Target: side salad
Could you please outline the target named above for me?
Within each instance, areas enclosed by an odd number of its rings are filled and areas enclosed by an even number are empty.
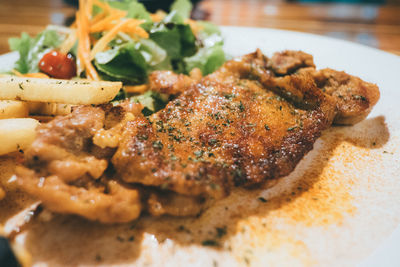
[[[9,44],[12,51],[18,51],[19,57],[14,66],[13,74],[26,77],[45,77],[65,79],[84,78],[91,80],[122,81],[125,88],[146,84],[149,73],[156,70],[171,70],[178,73],[189,74],[194,68],[198,68],[203,75],[207,75],[221,66],[226,61],[226,56],[223,50],[223,39],[217,26],[205,21],[195,21],[190,19],[192,4],[187,0],[177,0],[171,5],[169,13],[158,11],[154,13],[148,12],[144,6],[136,0],[80,0],[75,22],[69,27],[49,26],[35,37],[30,37],[27,33],[22,33],[20,38],[9,38]],[[145,93],[142,97],[134,96],[134,100],[149,103],[148,97],[158,101],[166,98],[145,90],[137,90],[133,92]],[[119,92],[118,98],[130,97],[129,90]],[[151,103],[154,112],[154,107],[159,105]]]

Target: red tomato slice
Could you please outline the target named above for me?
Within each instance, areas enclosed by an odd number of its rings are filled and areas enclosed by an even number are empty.
[[[65,54],[55,51],[50,51],[49,53],[45,54],[42,58],[39,63],[39,69],[43,72],[54,78],[65,79],[70,79],[76,75],[76,64],[74,59],[71,54]]]

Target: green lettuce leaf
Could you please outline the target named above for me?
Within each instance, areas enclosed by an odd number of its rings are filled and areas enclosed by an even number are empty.
[[[137,84],[142,83],[146,81],[147,71],[147,64],[145,59],[142,55],[139,49],[140,44],[131,43],[127,43],[109,50],[96,54],[94,62],[98,70],[106,75],[108,79],[115,80],[120,80],[126,82]]]
[[[190,72],[194,68],[199,68],[202,72],[203,76],[211,73],[218,69],[226,60],[225,54],[223,50],[222,45],[216,45],[211,47],[204,47],[200,49],[196,54],[191,57],[185,58],[184,61],[186,65],[186,72]]]
[[[127,10],[129,9],[129,5],[133,2],[137,2],[137,0],[106,0],[103,2],[107,2],[111,7],[123,10]]]
[[[219,28],[215,25],[211,23],[203,21],[197,21],[198,25],[203,29],[199,32],[197,37],[201,47],[194,56],[187,57],[184,59],[185,67],[185,72],[188,73],[192,69],[196,67],[200,69],[204,75],[211,73],[218,69],[226,60],[225,54],[223,50],[223,39],[220,32]]]
[[[177,59],[181,57],[180,53],[181,49],[179,30],[175,27],[168,28],[165,24],[160,24],[155,28],[151,30],[150,35],[150,39],[152,40],[165,50],[167,51],[168,56],[172,59]]]
[[[18,61],[16,61],[15,65],[15,69],[20,72],[22,73],[26,73],[29,71],[29,67],[28,56],[31,44],[31,40],[30,36],[26,33],[22,33],[20,38],[11,38],[8,40],[10,48],[10,50],[19,52],[19,57]]]
[[[188,0],[175,0],[173,4],[171,5],[170,10],[171,11],[175,11],[182,19],[186,19],[190,18],[190,16],[192,9],[192,3]]]
[[[142,39],[138,42],[142,45],[138,48],[141,50],[142,55],[150,66],[155,66],[163,62],[167,57],[167,52],[155,43],[153,40],[149,39]]]
[[[150,22],[152,21],[150,15],[150,13],[146,10],[145,6],[141,3],[135,2],[137,1],[133,1],[129,4],[128,8],[128,12],[127,16],[128,18],[141,19],[145,20],[146,22]]]
[[[210,47],[219,44],[223,44],[223,39],[221,35],[220,29],[215,25],[209,22],[203,21],[197,21],[197,24],[202,28],[199,32],[197,38],[201,41],[202,45],[206,47]]]
[[[168,96],[151,91],[147,91],[147,92],[141,95],[135,96],[130,98],[130,102],[140,103],[145,107],[142,111],[142,113],[146,116],[148,116],[164,108],[168,101]]]
[[[196,38],[191,29],[189,25],[185,25],[181,24],[183,25],[177,25],[178,30],[180,35],[181,49],[181,56],[184,57],[192,56],[197,50],[196,42]]]
[[[55,48],[60,45],[64,38],[55,31],[53,30],[45,30],[37,35],[36,37],[32,38],[26,33],[22,33],[20,38],[10,38],[9,41],[10,50],[19,52],[19,58],[14,67],[18,71],[22,73],[31,73],[38,72],[39,70],[38,64],[43,55],[47,53]]]
[[[191,30],[189,25],[173,23],[167,23],[164,22],[160,23],[150,31],[150,39],[154,41],[161,47],[166,50],[169,57],[173,60],[180,59],[184,57],[193,55],[197,51],[196,44],[196,38]]]
[[[129,83],[138,84],[145,82],[148,74],[151,70],[160,69],[170,69],[169,59],[165,50],[160,47],[153,41],[149,39],[142,39],[137,42],[130,42],[122,44],[104,52],[98,53],[95,57],[95,65],[99,71],[109,79],[116,80],[121,80]]]

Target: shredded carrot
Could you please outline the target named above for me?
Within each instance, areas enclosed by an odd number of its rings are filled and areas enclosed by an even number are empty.
[[[83,66],[86,71],[88,77],[92,80],[99,80],[99,76],[98,76],[97,72],[91,63],[90,55],[90,51],[89,26],[89,22],[88,17],[86,17],[84,12],[81,11],[86,9],[85,8],[88,2],[84,0],[79,0],[80,7],[82,7],[82,10],[78,11],[76,15],[77,19],[77,28],[79,41],[78,44],[78,57]]]
[[[99,13],[93,17],[90,21],[90,26],[92,26],[100,21],[106,17],[107,13],[105,12],[101,12]]]
[[[85,9],[86,15],[86,17],[90,20],[92,17],[93,4],[93,0],[85,0],[87,1],[86,6],[86,11]]]
[[[98,41],[94,47],[93,48],[90,54],[90,59],[93,59],[96,54],[102,51],[115,36],[122,27],[131,22],[128,19],[127,20],[123,20],[121,21],[116,25],[100,39]]]
[[[78,56],[77,54],[78,60],[77,59],[78,67],[78,75],[85,70],[84,57],[84,55],[83,50],[84,50],[82,38],[83,35],[82,30],[81,20],[79,10],[76,14],[77,31],[78,39],[78,52],[77,50]]]
[[[14,69],[13,71],[12,69],[12,73],[15,75],[19,77],[23,77],[38,78],[49,78],[49,76],[43,73],[37,72],[39,73],[29,73],[23,74]]]
[[[91,33],[96,32],[100,32],[106,30],[108,25],[112,24],[113,21],[117,21],[126,16],[126,14],[118,13],[116,13],[104,18],[96,23],[90,27],[90,31]]]
[[[147,38],[149,37],[148,33],[142,28],[138,26],[143,23],[144,23],[144,20],[130,19],[125,19],[129,21],[129,22],[119,29],[122,32],[128,33],[129,34],[138,36],[143,38]],[[97,32],[97,30],[104,31],[109,31],[115,28],[116,24],[112,23],[107,23],[109,24],[104,24],[101,29],[96,29]]]
[[[149,38],[149,34],[142,28],[139,25],[143,23],[145,21],[130,19],[131,20],[129,24],[125,25],[121,30],[122,31],[130,34],[134,36],[135,38],[135,35],[144,38]]]
[[[77,35],[75,30],[71,30],[71,32],[61,45],[59,50],[60,50],[61,53],[67,54],[72,48],[74,46],[77,39]]]
[[[18,71],[14,69],[12,71],[13,74],[19,77],[23,77],[23,74]]]
[[[142,84],[144,85],[128,86],[124,86],[125,91],[128,93],[142,93],[146,92],[149,88],[148,84]]]
[[[49,76],[43,73],[37,72],[39,73],[28,73],[23,75],[23,77],[38,78],[48,78],[46,79],[50,78]]]
[[[69,27],[69,28],[73,29],[71,28],[76,28],[77,27],[76,24],[77,26],[76,21],[74,21]]]
[[[137,27],[145,21],[143,20],[132,19],[122,18],[118,18],[117,20],[107,21],[101,22],[102,25],[96,25],[96,28],[91,27],[91,32],[101,32],[108,31],[114,28],[116,24],[120,22],[122,20],[120,19],[129,20],[129,23],[124,26],[124,27],[120,30],[125,32],[127,28],[131,29]],[[92,31],[93,28],[96,31]]]
[[[80,75],[85,69],[82,53],[78,48],[77,55],[77,62],[76,60],[77,66],[77,76],[81,76]]]

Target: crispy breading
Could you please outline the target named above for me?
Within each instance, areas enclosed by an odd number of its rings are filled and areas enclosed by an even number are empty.
[[[139,216],[141,209],[141,202],[138,190],[121,184],[107,176],[106,171],[109,159],[115,151],[111,148],[101,148],[93,143],[93,138],[100,130],[109,129],[115,126],[124,119],[125,110],[121,107],[112,107],[109,105],[101,107],[81,106],[75,109],[72,114],[62,117],[57,117],[49,123],[39,126],[37,131],[38,137],[25,153],[25,167],[17,168],[18,183],[21,188],[30,194],[39,198],[46,207],[55,212],[77,214],[92,220],[96,220],[106,223],[131,221]]]

